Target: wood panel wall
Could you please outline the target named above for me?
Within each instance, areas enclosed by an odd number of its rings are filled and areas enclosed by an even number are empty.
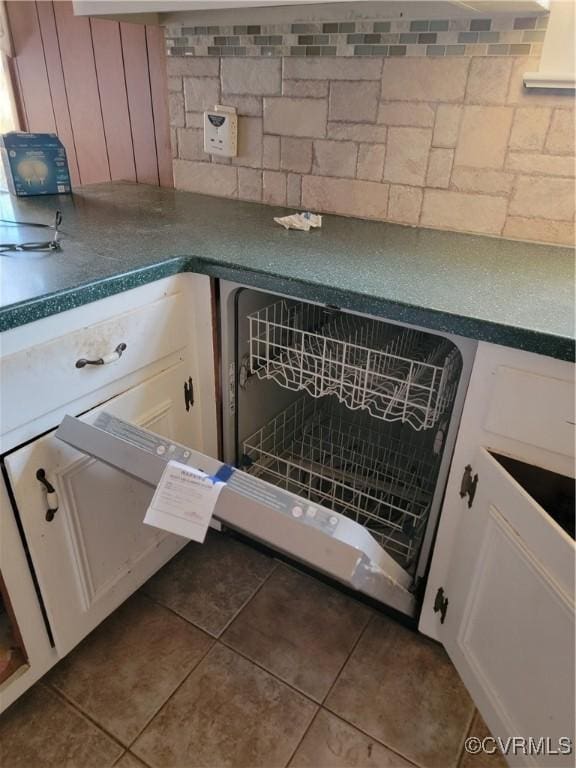
[[[126,180],[173,187],[163,34],[161,28],[74,16],[69,0],[46,1],[13,0],[5,3],[14,47],[14,57],[11,64],[22,129],[34,132],[56,132],[66,148],[73,185],[115,180]]]

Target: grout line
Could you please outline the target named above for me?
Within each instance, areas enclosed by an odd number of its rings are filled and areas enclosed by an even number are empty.
[[[430,184],[428,182],[428,178],[430,171],[430,166],[432,158],[432,154],[433,148],[431,143],[428,150],[428,156],[426,165],[426,169],[424,173],[424,183],[422,186],[423,189],[427,188],[435,188]]]
[[[268,574],[262,582],[255,589],[223,627],[217,637],[217,640],[221,638],[225,632],[244,609],[261,590],[278,568],[278,561],[272,559],[273,566]]]
[[[141,757],[138,756],[134,753],[129,750],[127,750],[125,754],[127,754],[134,758],[143,764],[147,768],[152,768],[152,766],[148,763]]]
[[[455,156],[456,152],[455,148],[446,150],[451,153],[450,170],[448,176],[448,181],[447,186],[444,188],[448,190],[452,189],[453,180],[453,176],[455,161]]]
[[[544,154],[546,150],[546,145],[551,131],[555,113],[556,113],[557,109],[555,106],[550,107],[550,112],[548,120],[548,124],[546,129],[544,138],[541,149],[536,151]]]
[[[166,699],[155,711],[149,719],[145,723],[138,733],[130,742],[128,746],[128,750],[131,750],[134,744],[160,712],[174,696],[177,692],[184,684],[190,676],[201,664],[216,644],[218,640],[214,640],[209,646],[205,653],[201,655],[199,659],[188,672],[182,680],[174,689]]]
[[[376,613],[370,609],[371,613],[363,628],[351,648],[349,653],[340,668],[327,692],[321,702],[322,706],[324,706],[329,696],[340,678],[343,671],[367,630],[368,627],[374,619]]]
[[[71,699],[61,690],[49,681],[41,678],[38,682],[48,688],[63,701],[65,702],[70,706],[79,714],[95,726],[98,730],[102,732],[111,739],[124,750],[127,750],[127,746],[115,735],[109,731],[104,726],[94,719],[94,717],[83,709],[77,702]]]
[[[151,768],[151,766],[142,759],[143,758],[138,757],[127,748],[119,757],[114,763],[111,768],[116,768],[122,760],[126,755],[133,757],[143,764],[147,768]]]
[[[429,767],[423,764],[421,765],[389,745],[377,738],[372,734],[356,723],[351,722],[345,719],[343,716],[323,705],[321,708],[336,718],[357,730],[365,736],[396,755],[416,768],[427,768]]]
[[[319,708],[323,705],[319,701],[315,699],[309,694],[298,688],[293,684],[280,677],[257,661],[247,655],[242,651],[229,644],[224,639],[220,638],[216,641],[227,649],[231,651],[239,656],[287,687],[295,693],[305,698],[311,703]]]
[[[384,146],[384,155],[382,167],[382,172],[378,181],[378,183],[390,183],[385,181],[386,166],[388,159],[388,146],[389,130],[389,126],[384,126],[385,130],[385,142],[380,146]],[[388,218],[390,199],[390,190],[388,190],[387,213]],[[379,102],[380,104],[383,102]]]
[[[223,626],[219,631],[218,634],[214,634],[204,627],[196,623],[170,606],[165,604],[155,597],[147,593],[145,589],[146,581],[138,591],[155,604],[163,608],[200,631],[204,633],[214,640],[218,640],[225,631],[239,614],[268,580],[275,571],[278,566],[278,562],[272,559],[273,567],[263,580],[237,610],[233,615]]]
[[[464,733],[458,752],[458,756],[457,765],[459,766],[463,760],[465,755],[465,748],[466,738],[471,735],[472,730],[477,718],[478,712],[477,708],[474,706],[469,724],[467,728]]]
[[[171,607],[166,605],[144,591],[141,591],[143,595],[156,605],[164,609],[181,620],[187,623],[196,629],[202,632],[212,639],[217,640],[219,635],[215,635],[211,632],[195,623],[194,622]],[[138,590],[138,591],[142,590],[142,587]]]
[[[317,718],[322,709],[320,705],[317,710],[307,726],[304,730],[302,736],[294,748],[285,764],[285,768],[289,768],[290,765],[297,752]]]
[[[432,189],[425,186],[421,187],[422,193],[420,200],[420,205],[419,209],[418,216],[414,225],[411,226],[421,227],[423,226],[422,222],[426,193],[427,189]]]
[[[504,163],[505,172],[512,174],[512,182],[510,186],[510,189],[506,196],[507,201],[506,206],[506,213],[504,227],[502,231],[504,231],[508,219],[514,215],[510,213],[510,206],[516,195],[520,178],[523,175],[521,171],[517,170],[508,170],[507,167],[511,151],[510,147],[508,145]],[[517,107],[515,109],[513,120],[514,121]]]
[[[128,755],[128,750],[125,750],[114,762],[112,765],[112,768],[113,768],[118,765],[118,764],[127,753]]]
[[[414,768],[429,768],[425,765],[419,766],[419,764],[408,758],[400,752],[374,736],[370,733],[357,725],[347,720],[342,716],[323,706],[321,709],[323,710],[340,721],[360,732],[360,733],[408,763],[410,766],[414,766]]]

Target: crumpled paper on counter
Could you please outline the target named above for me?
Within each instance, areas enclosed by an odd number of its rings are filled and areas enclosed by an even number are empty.
[[[308,212],[304,212],[281,217],[275,217],[274,221],[282,226],[286,229],[295,229],[304,231],[308,231],[312,228],[318,228],[322,226],[322,216]]]

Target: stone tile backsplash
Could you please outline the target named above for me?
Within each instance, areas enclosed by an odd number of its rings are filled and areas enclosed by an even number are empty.
[[[179,188],[207,194],[358,217],[561,244],[573,244],[575,208],[574,95],[551,92],[527,92],[522,85],[523,72],[537,69],[537,59],[524,56],[492,56],[486,53],[461,56],[262,56],[170,55],[167,59],[175,184]],[[202,111],[215,103],[236,106],[239,116],[239,156],[213,159],[203,151]],[[395,28],[398,22],[373,22],[372,32],[365,29],[367,22],[318,24],[289,34],[334,36],[384,34],[413,35],[450,33],[450,21],[405,21],[406,32]],[[193,37],[268,37],[267,46],[275,33],[266,27],[188,33]],[[472,19],[457,34],[505,33],[493,20]],[[542,19],[514,18],[506,34],[536,33]]]

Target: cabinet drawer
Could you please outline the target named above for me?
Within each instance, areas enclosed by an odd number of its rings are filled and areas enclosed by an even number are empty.
[[[119,382],[117,392],[121,390],[120,379],[185,347],[186,343],[186,316],[182,294],[172,294],[153,302],[95,324],[79,329],[40,345],[30,347],[3,358],[0,362],[0,374],[2,379],[1,406],[2,415],[0,432],[4,434],[39,417],[115,382]],[[126,345],[120,357],[106,364],[77,366],[77,361],[107,359],[121,345]]]
[[[484,426],[488,431],[556,453],[573,457],[575,431],[574,378],[555,378],[528,371],[499,365],[494,374],[494,382]]]

